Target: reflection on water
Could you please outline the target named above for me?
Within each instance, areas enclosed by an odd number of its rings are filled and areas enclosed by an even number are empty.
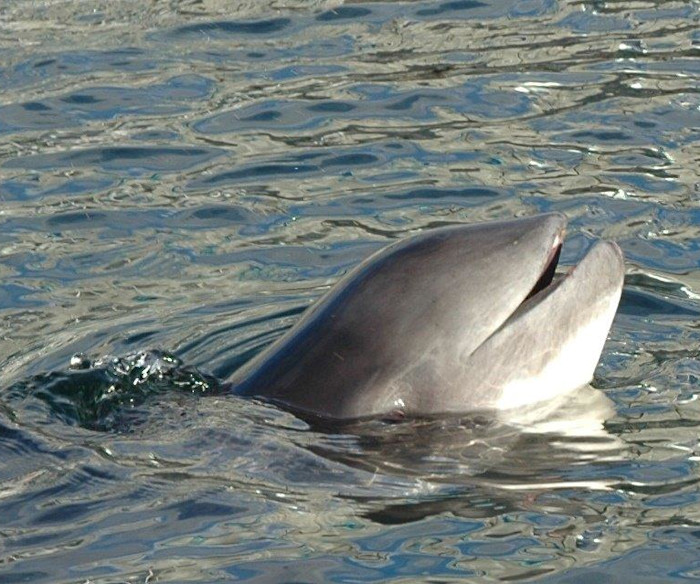
[[[698,108],[697,3],[490,1],[229,3],[211,0],[137,6],[128,1],[31,3],[11,0],[0,5],[0,478],[0,580],[4,582],[245,581],[268,582],[505,580],[658,582],[700,578],[696,560],[700,507],[697,488],[700,279],[700,217],[697,148]],[[626,253],[629,271],[621,305],[594,384],[535,424],[484,416],[333,428],[304,421],[270,406],[229,396],[221,380],[289,327],[338,277],[387,241],[444,224],[524,215],[547,210],[564,211],[571,219],[563,263],[578,260],[594,237],[616,238]]]

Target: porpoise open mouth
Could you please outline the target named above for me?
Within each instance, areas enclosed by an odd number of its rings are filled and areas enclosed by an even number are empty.
[[[563,236],[563,233],[562,236],[557,238],[555,245],[551,249],[546,266],[540,277],[532,289],[523,301],[523,304],[544,290],[550,287],[555,280],[556,272],[561,253]]]

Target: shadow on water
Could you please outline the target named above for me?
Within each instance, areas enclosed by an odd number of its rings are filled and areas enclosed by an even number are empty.
[[[446,513],[467,518],[482,518],[523,509],[531,494],[549,490],[579,488],[601,491],[614,489],[618,481],[608,470],[625,458],[626,444],[607,430],[606,421],[615,415],[613,404],[601,391],[587,386],[553,404],[532,406],[525,412],[486,412],[457,417],[441,417],[393,422],[369,420],[339,426],[316,420],[313,427],[322,432],[315,443],[306,443],[305,447],[316,454],[375,475],[389,475],[433,486],[422,496],[384,505],[380,500],[364,497],[357,499],[365,509],[365,516],[381,523],[394,524],[411,522]],[[568,513],[563,507],[557,512]]]

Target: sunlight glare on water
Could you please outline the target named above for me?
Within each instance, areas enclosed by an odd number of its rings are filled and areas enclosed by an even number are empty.
[[[700,189],[697,142],[700,118],[697,2],[562,1],[248,2],[201,0],[156,3],[5,0],[0,6],[0,579],[1,583],[499,581],[651,583],[700,580],[698,475],[700,271]],[[562,263],[575,263],[595,238],[615,239],[626,253],[627,275],[621,304],[593,384],[564,408],[525,430],[483,416],[390,423],[372,420],[344,428],[307,423],[276,407],[230,395],[225,378],[290,327],[308,306],[354,265],[386,243],[439,225],[523,216],[546,211],[563,211],[570,221]]]

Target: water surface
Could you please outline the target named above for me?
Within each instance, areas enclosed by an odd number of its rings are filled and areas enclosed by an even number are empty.
[[[698,9],[697,2],[487,2],[178,2],[145,4],[126,1],[37,3],[9,0],[0,7],[0,576],[3,583],[497,581],[671,583],[699,579],[698,396],[700,337],[700,238]],[[575,263],[596,237],[616,239],[626,253],[628,274],[621,304],[593,384],[551,424],[523,431],[479,417],[340,428],[315,427],[271,406],[230,396],[221,384],[229,374],[290,327],[307,307],[351,267],[385,243],[444,224],[509,218],[555,210],[571,219],[562,262]]]

